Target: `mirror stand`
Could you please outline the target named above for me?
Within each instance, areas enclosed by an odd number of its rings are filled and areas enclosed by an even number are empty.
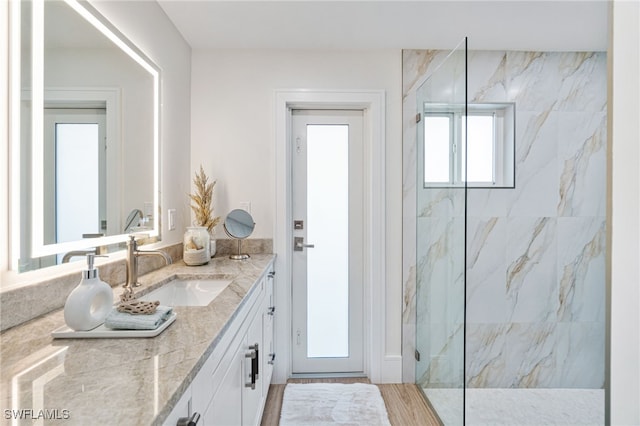
[[[250,258],[249,254],[243,253],[242,252],[241,247],[242,239],[237,239],[237,254],[234,254],[230,255],[230,259],[237,260],[243,260],[248,259]]]
[[[237,260],[245,260],[251,257],[247,254],[242,252],[242,240],[248,237],[253,231],[255,227],[255,224],[250,214],[244,210],[237,209],[230,212],[225,219],[223,226],[226,234],[231,238],[237,240],[237,254],[230,255],[230,259]]]

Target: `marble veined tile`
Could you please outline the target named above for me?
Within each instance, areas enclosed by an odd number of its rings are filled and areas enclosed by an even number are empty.
[[[460,218],[418,218],[417,263],[416,273],[417,291],[417,302],[419,306],[433,306],[432,317],[442,321],[453,321],[459,319],[455,317],[446,317],[453,312],[449,306],[450,302],[460,306],[464,303],[464,220]]]
[[[405,192],[410,188],[415,188],[417,179],[416,174],[417,144],[416,142],[417,134],[417,125],[415,117],[418,110],[415,93],[409,93],[403,101],[403,159],[403,187]]]
[[[496,189],[474,188],[469,188],[467,194],[467,213],[469,216],[486,217],[503,217],[507,216],[508,206],[511,196],[512,190],[508,189]]]
[[[431,323],[430,347],[429,360],[428,367],[425,372],[423,377],[417,377],[420,379],[419,383],[428,383],[432,385],[445,386],[462,386],[464,374],[464,356],[463,352],[464,348],[464,328],[462,323],[453,324]]]
[[[560,385],[566,388],[603,388],[605,375],[605,322],[575,322],[571,323],[557,323],[557,366]]]
[[[463,188],[424,188],[419,184],[418,191],[417,209],[419,217],[463,217],[465,210],[465,196]]]
[[[517,103],[519,109],[533,111],[557,110],[566,111],[606,111],[606,57],[604,53],[584,52],[514,52],[507,52],[506,68],[508,97]]]
[[[558,101],[554,108],[563,111],[577,111],[606,112],[607,92],[607,67],[606,52],[559,52],[552,54],[559,57],[557,74],[561,76],[562,80],[557,96]]]
[[[505,276],[506,278],[506,234],[507,228],[505,219],[496,217],[488,218],[469,217],[467,225],[467,279],[466,293],[467,301],[466,310],[466,320],[472,323],[500,323],[508,321],[508,309]]]
[[[415,263],[412,265],[407,265],[407,271],[404,276],[403,293],[403,309],[402,314],[403,320],[403,324],[413,324],[415,321],[416,297],[416,267]],[[415,259],[415,246],[413,251]]]
[[[467,87],[468,93],[468,98],[470,103],[494,102],[503,102],[507,100],[506,79],[506,61],[507,55],[505,51],[468,51],[467,79],[468,83]]]
[[[535,52],[511,51],[507,53],[506,68],[506,80],[507,94],[510,101],[516,102],[517,111],[549,111],[553,109],[557,101],[557,94],[561,88],[562,78],[558,75],[559,63],[559,56],[549,52]]]
[[[451,53],[447,58],[436,70],[425,79],[423,84],[418,87],[416,91],[416,97],[418,101],[427,104],[436,104],[463,105],[466,99],[465,72],[464,53],[459,51]]]
[[[507,222],[507,262],[506,289],[511,321],[516,322],[534,322],[555,321],[558,302],[556,240],[556,218],[509,218]]]
[[[556,216],[558,202],[557,141],[558,124],[556,115],[551,112],[538,113],[534,112],[520,112],[516,118],[516,153],[515,174],[516,178],[515,189],[507,191],[509,199],[507,210],[509,216],[524,216],[533,217]]]
[[[606,113],[602,112],[591,113],[587,112],[567,113],[557,113],[558,121],[559,195],[558,216],[604,216],[606,209],[606,154],[607,134]]]
[[[558,268],[559,290],[558,321],[598,321],[603,322],[605,317],[605,276],[606,222],[604,217],[586,218],[577,217],[573,218],[558,218],[557,226],[558,242]]]
[[[548,387],[555,387],[557,382],[556,365],[556,323],[550,322],[539,322],[535,323],[512,323],[506,334],[507,358],[505,375],[510,382],[507,387],[525,388]]]
[[[403,95],[407,94],[411,91],[415,91],[425,80],[446,58],[449,52],[444,50],[415,50],[409,49],[402,52],[403,66]]]
[[[508,328],[508,324],[477,324],[471,322],[467,324],[466,339],[466,350],[467,354],[466,363],[466,385],[471,388],[480,387],[498,387],[508,382],[506,364],[507,358],[506,333]]]

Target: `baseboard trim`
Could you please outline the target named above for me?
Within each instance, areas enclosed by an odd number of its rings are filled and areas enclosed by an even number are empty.
[[[402,355],[386,355],[383,360],[380,373],[380,381],[376,383],[402,383]]]

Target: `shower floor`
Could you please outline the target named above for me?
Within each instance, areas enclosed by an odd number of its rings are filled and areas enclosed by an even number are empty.
[[[466,389],[466,425],[473,426],[532,426],[551,425],[600,426],[604,425],[604,390],[600,389]],[[462,424],[462,389],[423,389],[431,403],[446,426]]]

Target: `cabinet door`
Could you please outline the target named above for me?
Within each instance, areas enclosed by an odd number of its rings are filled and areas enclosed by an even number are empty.
[[[240,346],[235,348],[233,358],[228,368],[207,409],[203,415],[202,424],[208,426],[222,425],[227,426],[231,426],[240,425],[242,421],[242,405],[243,383],[242,367],[244,362],[245,350],[245,345],[241,344]]]
[[[167,417],[163,423],[164,426],[175,426],[179,418],[189,417],[192,413],[190,408],[191,398],[191,387],[189,387],[183,394],[180,399],[171,412]]]
[[[243,379],[244,385],[242,399],[242,425],[259,425],[261,417],[261,411],[263,407],[263,383],[262,379],[264,368],[262,352],[264,351],[262,340],[263,323],[263,309],[257,309],[247,331],[244,349],[247,355],[251,354],[256,351],[256,363],[253,358],[246,357],[243,366]],[[264,300],[259,301],[260,307],[264,306]],[[256,382],[252,387],[252,381]],[[254,377],[252,380],[252,373]]]

